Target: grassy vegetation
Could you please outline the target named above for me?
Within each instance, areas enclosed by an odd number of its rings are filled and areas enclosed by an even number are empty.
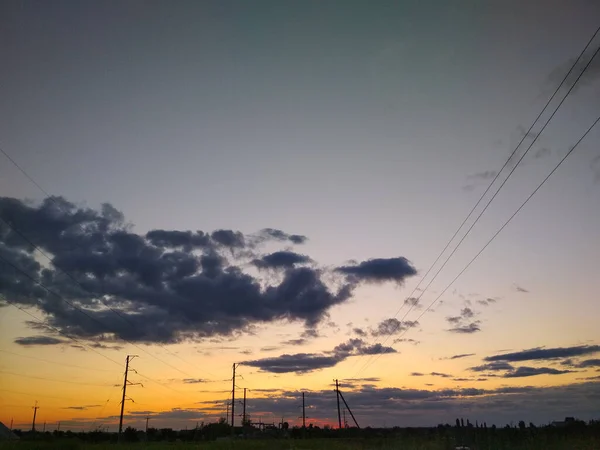
[[[354,450],[385,450],[389,449],[418,450],[447,450],[454,449],[458,443],[453,440],[437,437],[432,439],[326,439],[286,440],[217,441],[196,443],[172,442],[123,444],[97,444],[85,443],[75,440],[64,440],[48,442],[28,441],[9,443],[0,443],[0,450],[105,450],[119,448],[124,448],[134,450],[155,450],[170,449],[185,450],[189,449],[210,450],[306,450],[314,449],[333,450],[349,449]],[[596,436],[564,436],[560,438],[553,436],[538,436],[534,439],[527,439],[516,443],[499,436],[495,439],[490,439],[485,442],[471,443],[471,450],[600,450],[600,439]]]

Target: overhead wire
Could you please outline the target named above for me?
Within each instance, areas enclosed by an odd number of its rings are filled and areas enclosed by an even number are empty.
[[[572,153],[600,121],[600,116],[599,115],[592,124],[552,170],[526,199],[522,203],[517,209],[504,223],[466,265],[416,319],[417,321],[425,315],[431,308],[474,262],[485,250],[491,243],[505,228],[549,179]],[[398,336],[401,337],[409,331],[406,329]],[[379,358],[380,354],[373,360],[373,364]]]
[[[546,121],[522,155],[470,226],[429,282],[409,308],[400,321],[390,330],[385,333],[386,337],[382,345],[403,325],[403,321],[419,302],[422,297],[467,237],[507,182],[553,118],[564,102],[569,96],[594,59],[600,49],[600,46],[591,57],[576,79],[571,85],[567,92]],[[523,142],[530,134],[534,127],[557,95],[585,53],[600,32],[600,27],[598,27],[563,78],[560,83],[515,148],[474,206],[419,282],[392,318],[397,316],[417,290],[447,249],[490,190],[500,175],[513,159]],[[376,356],[371,354],[369,360],[357,373],[362,372],[363,368]],[[375,343],[380,343],[378,338]]]

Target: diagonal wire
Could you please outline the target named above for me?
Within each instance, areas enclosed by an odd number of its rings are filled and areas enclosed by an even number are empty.
[[[403,317],[393,329],[386,332],[386,337],[382,345],[386,343],[390,336],[397,332],[406,317],[418,303],[421,298],[449,261],[496,197],[533,146],[578,83],[600,50],[600,46],[594,53],[562,99],[556,107],[525,151],[476,218],[463,236],[423,290],[421,290],[416,302],[413,302],[408,310]],[[518,149],[561,88],[584,54],[600,31],[600,26],[590,39],[587,44],[560,83],[542,110],[522,138],[502,167],[498,172],[484,193],[460,226],[451,239],[408,298],[412,296],[421,283],[426,277],[471,215],[497,179],[500,174],[513,158]],[[376,355],[372,355],[361,369],[357,373],[361,372]],[[404,305],[403,304],[393,317],[396,317]]]
[[[549,179],[572,153],[592,130],[600,121],[600,115],[579,139],[552,170],[518,208],[495,233],[469,262],[455,277],[440,293],[418,317],[417,321],[429,310],[475,261],[485,250],[491,243],[505,228]],[[400,335],[400,337],[407,333],[409,329],[405,329]],[[373,362],[374,363],[381,354],[378,354]]]

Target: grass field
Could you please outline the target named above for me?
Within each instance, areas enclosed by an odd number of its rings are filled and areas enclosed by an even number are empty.
[[[203,450],[308,450],[312,449],[335,450],[349,449],[353,450],[385,450],[389,449],[416,450],[453,450],[458,443],[441,440],[423,440],[373,439],[309,439],[307,440],[282,440],[224,441],[197,443],[187,443],[175,442],[123,444],[98,444],[82,443],[75,440],[68,440],[49,442],[26,441],[9,443],[0,443],[0,450],[105,450],[119,448],[125,448],[133,450],[153,450],[172,449],[183,450],[194,449]],[[600,450],[600,440],[593,437],[580,438],[576,437],[566,437],[562,439],[538,439],[525,442],[513,442],[499,441],[481,442],[471,445],[471,450]]]

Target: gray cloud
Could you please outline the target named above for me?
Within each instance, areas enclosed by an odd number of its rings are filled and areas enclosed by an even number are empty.
[[[460,359],[468,357],[473,356],[476,354],[474,353],[470,353],[466,354],[459,354],[453,355],[445,359],[455,360],[456,359]]]
[[[586,355],[600,352],[600,345],[581,345],[583,346],[564,347],[544,349],[538,348],[503,354],[490,356],[483,359],[486,361],[503,361],[516,362],[534,360],[547,360],[561,358],[566,358]]]
[[[265,358],[243,362],[244,365],[259,368],[261,371],[275,373],[305,373],[325,368],[332,367],[352,356],[363,355],[371,355],[391,353],[397,353],[392,347],[385,347],[380,344],[368,345],[361,339],[351,339],[336,346],[333,350],[321,353],[309,353],[285,354],[275,357]]]
[[[584,360],[577,363],[576,367],[580,368],[599,367],[600,367],[600,359],[587,359],[589,360]]]
[[[480,321],[476,321],[465,325],[458,325],[447,330],[450,332],[462,334],[470,334],[475,333],[481,331],[481,329],[479,325]]]
[[[416,321],[401,321],[395,318],[389,318],[381,321],[374,330],[371,330],[371,334],[375,337],[385,336],[389,336],[403,332],[408,329],[413,328],[419,326],[419,323]]]
[[[520,286],[515,283],[514,285],[513,283],[513,288],[516,292],[523,293],[529,293],[530,291],[521,286]]]
[[[308,239],[306,236],[295,234],[289,234],[282,231],[282,230],[270,228],[266,228],[261,230],[260,234],[262,238],[269,238],[280,241],[288,241],[294,244],[301,244],[305,243]]]
[[[511,372],[509,372],[503,375],[504,378],[516,378],[527,377],[545,374],[554,375],[559,375],[574,372],[570,370],[561,370],[545,367],[541,367],[537,368],[533,367],[522,366]]]
[[[19,345],[26,346],[38,346],[57,345],[66,343],[66,341],[64,340],[48,336],[31,336],[27,337],[20,337],[15,339],[14,342]]]
[[[497,371],[514,370],[514,367],[510,364],[506,362],[502,361],[496,361],[498,362],[493,362],[473,367],[468,370],[479,372],[488,371]]]
[[[353,333],[360,337],[365,337],[369,334],[361,328],[355,327],[357,328],[353,328]]]
[[[186,378],[181,381],[185,384],[195,384],[206,383],[207,381],[208,380],[197,378]]]
[[[419,372],[413,372],[409,375],[418,377],[425,376],[433,376],[445,378],[450,378],[453,376],[448,374],[436,372],[431,372],[427,374]]]
[[[308,256],[299,254],[291,251],[278,251],[253,260],[253,264],[260,269],[287,269],[292,268],[296,265],[309,263],[312,261]]]
[[[338,267],[335,271],[346,275],[356,282],[367,282],[374,283],[393,282],[402,283],[406,278],[416,275],[417,271],[405,257],[397,257],[395,258],[382,258],[372,259],[355,264]]]
[[[361,264],[337,269],[353,278],[345,283],[336,283],[336,289],[324,282],[325,270],[306,267],[296,267],[296,263],[309,261],[309,257],[289,252],[275,252],[260,259],[264,264],[283,268],[282,278],[276,282],[268,282],[242,270],[237,259],[249,256],[255,260],[256,241],[237,231],[223,229],[208,233],[200,231],[152,230],[142,236],[131,232],[122,213],[106,203],[98,210],[78,207],[60,197],[47,198],[38,207],[12,198],[0,197],[0,215],[47,253],[57,267],[68,272],[77,282],[59,270],[43,267],[34,257],[31,246],[5,225],[0,225],[0,256],[39,280],[53,292],[48,292],[18,273],[7,264],[0,262],[0,292],[21,305],[38,307],[46,316],[48,325],[72,336],[102,345],[123,341],[175,343],[186,340],[198,341],[215,337],[229,337],[249,332],[258,324],[283,320],[304,322],[307,338],[317,336],[316,326],[325,319],[330,308],[349,299],[357,282],[400,281],[416,272],[405,258],[370,260]],[[266,229],[261,232],[264,240],[302,243],[306,237],[286,234],[280,230]],[[77,307],[70,307],[61,297]]]

